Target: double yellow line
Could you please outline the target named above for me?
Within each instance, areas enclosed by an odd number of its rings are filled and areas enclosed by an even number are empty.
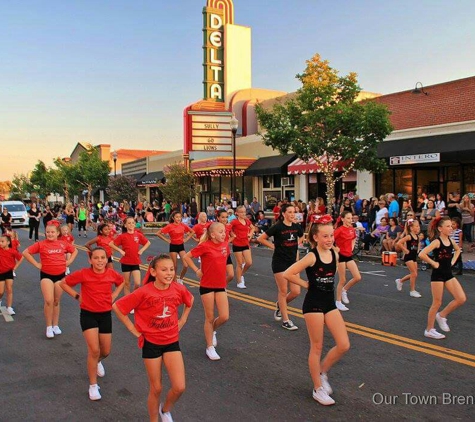
[[[355,334],[408,349],[434,356],[468,366],[475,367],[475,355],[417,340],[375,329],[348,322],[345,322],[348,331]],[[274,302],[227,289],[228,297],[270,310],[275,310],[275,302]],[[303,319],[303,315],[300,309],[289,307],[288,311],[290,315]],[[195,287],[199,287],[199,282],[185,277],[185,282],[189,285]],[[141,264],[140,268],[146,271],[148,269],[148,265]],[[87,251],[83,246],[75,245],[79,249]],[[112,259],[118,261],[117,257]]]

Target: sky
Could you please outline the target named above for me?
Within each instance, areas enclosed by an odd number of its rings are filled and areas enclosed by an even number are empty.
[[[207,0],[116,0],[112,1],[68,0],[1,0],[0,8],[0,181],[10,180],[14,175],[31,171],[39,159],[52,166],[54,157],[68,157],[78,142],[110,144],[112,149],[130,148],[137,149],[174,150],[183,148],[183,108],[202,98],[202,10]],[[475,2],[471,0],[350,1],[344,0],[234,0],[235,24],[252,27],[252,87],[292,92],[300,87],[294,76],[304,70],[306,61],[317,52],[342,74],[356,71],[361,89],[384,94],[412,89],[419,80],[425,86],[475,75]]]

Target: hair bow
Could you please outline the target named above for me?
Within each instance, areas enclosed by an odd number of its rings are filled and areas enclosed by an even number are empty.
[[[333,220],[331,216],[327,214],[320,216],[322,215],[314,215],[316,214],[312,215],[312,223],[317,224],[327,224],[332,223]]]
[[[60,226],[60,222],[57,220],[50,220],[47,224],[47,226],[49,226],[53,225],[57,227],[58,229]]]

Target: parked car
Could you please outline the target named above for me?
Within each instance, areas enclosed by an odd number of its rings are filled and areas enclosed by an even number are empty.
[[[12,217],[12,227],[17,227],[28,226],[28,216],[26,207],[24,203],[20,201],[2,201],[0,204],[0,213],[2,213],[5,206]]]

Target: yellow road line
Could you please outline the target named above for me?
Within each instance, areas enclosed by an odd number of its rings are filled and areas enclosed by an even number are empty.
[[[348,332],[360,335],[369,338],[401,347],[427,354],[469,366],[475,367],[475,355],[456,350],[443,347],[379,330],[348,322],[345,322]],[[234,299],[271,310],[275,310],[275,302],[252,296],[232,290],[227,290],[228,296]],[[289,307],[288,311],[290,315],[300,318],[304,318],[300,309]],[[194,287],[199,287],[199,282],[186,277],[184,281],[188,284]],[[140,264],[141,269],[148,270],[148,265]],[[83,246],[75,246],[79,249],[87,251]],[[118,262],[118,257],[113,259]]]

